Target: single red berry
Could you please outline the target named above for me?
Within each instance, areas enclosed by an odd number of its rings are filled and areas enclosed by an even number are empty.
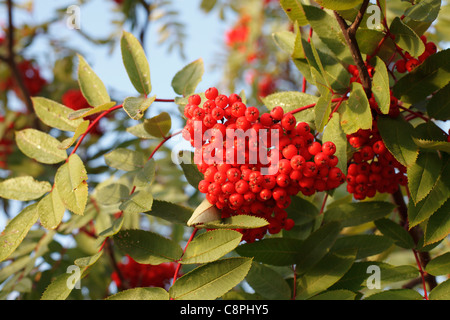
[[[283,148],[282,153],[283,157],[284,157],[289,160],[293,158],[294,156],[298,154],[298,150],[297,149],[293,144],[290,144]]]
[[[336,146],[333,142],[329,141],[323,143],[322,148],[322,152],[326,154],[327,155],[331,155],[335,154],[336,150]]]
[[[320,152],[322,151],[322,146],[319,142],[315,141],[308,147],[308,152],[313,156],[314,156]]]
[[[260,122],[263,126],[268,127],[272,126],[273,124],[273,119],[269,113],[265,113],[260,116]]]
[[[419,64],[420,66],[420,62],[416,59],[413,58],[413,59],[408,60],[406,63],[406,68],[408,72],[410,72],[414,70]]]
[[[295,225],[295,223],[293,219],[288,218],[288,220],[287,218],[284,224],[284,229],[287,231],[291,230]]]
[[[214,100],[218,95],[218,89],[214,87],[212,87],[208,88],[205,92],[205,97],[210,100]]]
[[[225,95],[221,94],[217,96],[214,101],[217,107],[218,107],[223,109],[227,107],[229,102],[228,97]]]
[[[282,118],[281,123],[284,130],[289,131],[293,130],[295,128],[296,124],[296,119],[294,115],[290,113],[286,113]]]
[[[195,95],[191,95],[188,99],[188,103],[194,105],[198,106],[201,102],[201,97],[197,94],[193,94]]]
[[[259,111],[256,107],[252,106],[253,107],[248,107],[245,111],[245,116],[248,121],[253,122],[257,121],[259,117]]]
[[[277,106],[271,110],[270,113],[270,114],[274,120],[281,120],[283,118],[284,112],[283,108],[281,106]]]

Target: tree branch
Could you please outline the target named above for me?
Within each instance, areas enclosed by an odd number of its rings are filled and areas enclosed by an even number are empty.
[[[361,6],[359,11],[353,23],[349,26],[345,20],[335,11],[334,13],[337,21],[344,35],[346,41],[351,53],[352,57],[359,72],[359,76],[361,80],[361,83],[369,99],[371,95],[371,80],[369,74],[362,57],[358,44],[356,40],[356,32],[361,22],[365,12],[369,3],[369,0],[365,0]]]

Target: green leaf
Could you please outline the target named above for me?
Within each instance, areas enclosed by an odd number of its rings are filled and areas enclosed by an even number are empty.
[[[12,254],[24,239],[33,225],[37,222],[39,215],[37,209],[37,202],[26,207],[18,214],[14,218],[8,222],[4,230],[0,234],[0,262],[4,261],[7,258]]]
[[[338,301],[347,300],[355,300],[357,294],[353,292],[348,290],[329,290],[331,291],[326,291],[310,298],[308,299],[311,300],[328,300],[326,301],[333,300],[340,300]]]
[[[341,225],[337,222],[330,222],[323,225],[302,242],[297,249],[298,251],[296,257],[296,271],[300,274],[309,270],[315,266],[328,252],[335,242],[341,230]]]
[[[301,2],[298,0],[280,0],[280,5],[292,23],[293,23],[297,22],[299,26],[304,26],[308,24],[308,20],[306,19],[305,14],[301,5]]]
[[[169,300],[169,295],[167,291],[162,288],[156,287],[150,287],[140,288],[136,288],[125,290],[119,292],[106,298],[106,300]]]
[[[171,128],[171,119],[170,115],[166,112],[165,112],[160,113],[160,114],[149,119],[145,119],[144,122],[144,129],[151,135],[155,137],[163,138],[167,135]]]
[[[52,187],[50,183],[46,181],[36,181],[33,177],[29,176],[21,176],[23,177],[11,178],[0,182],[0,197],[7,199],[23,201],[28,201],[33,200],[39,198],[52,189]]]
[[[319,98],[314,108],[315,116],[315,127],[318,132],[322,132],[324,128],[328,121],[330,114],[332,110],[332,95],[330,91],[326,90]]]
[[[288,284],[284,278],[277,272],[271,268],[262,264],[257,263],[253,262],[250,270],[246,278],[246,280],[250,286],[254,289],[256,293],[262,296],[263,298],[271,300],[287,300],[291,298],[291,290]]]
[[[336,221],[341,223],[341,227],[347,227],[359,225],[385,217],[393,211],[395,207],[392,203],[380,201],[371,201],[369,202],[345,203],[334,206],[324,212],[324,222]]]
[[[413,140],[415,144],[419,147],[423,149],[434,150],[444,151],[445,152],[450,153],[450,142],[444,141],[436,141],[421,139],[414,137],[412,137]]]
[[[429,299],[432,300],[449,300],[450,298],[450,279],[447,280],[441,283],[436,287],[429,293]]]
[[[78,55],[79,60],[78,73],[78,82],[83,95],[86,99],[90,106],[95,107],[111,102],[109,95],[102,81],[95,73],[89,65],[81,55]]]
[[[192,214],[189,220],[188,220],[186,225],[191,226],[208,223],[214,221],[220,220],[222,215],[220,211],[205,198],[197,207]]]
[[[138,39],[133,34],[124,31],[122,35],[120,44],[123,62],[128,75],[133,85],[138,92],[142,94],[149,94],[152,90],[149,65],[143,48]]]
[[[450,99],[447,98],[450,96],[450,83],[449,83],[434,94],[427,104],[427,109],[429,116],[437,120],[450,120]]]
[[[77,154],[74,154],[69,157],[68,161],[60,167],[58,169],[55,176],[55,185],[66,208],[76,214],[83,215],[87,200],[88,194],[88,185],[86,181],[88,179],[86,170],[82,161]]]
[[[283,238],[266,238],[252,243],[246,243],[241,245],[236,248],[237,253],[242,256],[255,258],[253,260],[268,264],[278,266],[285,266],[295,264],[299,250],[299,247],[303,241],[297,239]]]
[[[69,119],[73,120],[82,118],[102,112],[108,110],[113,107],[116,103],[117,102],[112,101],[95,107],[91,107],[78,110],[73,112],[69,115]]]
[[[64,204],[61,199],[57,188],[55,186],[52,191],[39,201],[37,208],[39,214],[39,218],[41,223],[44,228],[49,229],[54,229],[58,227],[62,220],[65,212],[65,208]]]
[[[393,92],[396,97],[406,103],[416,103],[423,100],[438,90],[446,86],[450,81],[450,49],[446,49],[438,52],[430,56],[410,73],[399,79],[393,87]]]
[[[127,199],[130,194],[129,188],[125,185],[121,183],[109,183],[111,184],[102,185],[97,188],[95,196],[98,203],[105,205],[109,205],[118,204],[122,202]]]
[[[431,23],[437,18],[440,10],[441,4],[441,0],[423,0],[416,3],[405,11],[405,16],[410,19],[423,22],[427,22]]]
[[[407,249],[411,249],[415,247],[414,241],[410,234],[402,227],[398,224],[388,219],[384,218],[375,221],[375,225],[382,234],[394,240],[395,244],[403,248]]]
[[[182,257],[182,249],[177,243],[158,234],[152,232],[141,230],[134,230],[130,229],[128,230],[123,230],[114,235],[114,241],[117,246],[124,254],[128,254],[132,259],[139,263],[157,265],[163,263],[176,261]]]
[[[377,264],[380,268],[380,273],[381,277],[380,280],[380,284],[382,287],[392,285],[396,283],[402,282],[415,279],[419,277],[420,273],[417,267],[409,265],[402,265],[396,266],[384,263]]]
[[[394,40],[400,48],[410,53],[410,55],[417,58],[419,56],[424,52],[425,46],[419,36],[398,17],[395,17],[390,26],[391,33],[395,36]]]
[[[176,281],[169,290],[170,297],[175,300],[213,300],[223,295],[240,283],[246,276],[251,266],[252,260],[247,258],[230,258],[209,263],[201,266],[189,272],[178,279]]]
[[[378,57],[375,57],[375,63],[373,64],[375,68],[375,73],[372,80],[372,92],[380,110],[384,114],[388,114],[390,107],[390,93],[389,78],[387,70],[386,65],[382,59]]]
[[[370,106],[367,97],[363,88],[361,84],[353,81],[350,95],[348,100],[343,102],[339,109],[339,112],[341,116],[340,120],[343,131],[347,134],[351,134],[356,132],[360,129],[372,129],[372,115]]]
[[[364,298],[364,300],[385,300],[383,301],[392,300],[423,300],[423,297],[417,291],[410,289],[392,289],[388,290],[376,293]]]
[[[264,218],[251,215],[241,214],[243,215],[238,215],[227,218],[219,219],[221,220],[214,220],[200,224],[196,225],[197,228],[218,229],[252,229],[264,227],[270,223]]]
[[[355,259],[355,251],[347,250],[346,251],[336,252],[329,252],[310,270],[303,275],[298,279],[296,299],[301,300],[309,298],[327,289],[335,283],[349,270]]]
[[[334,113],[329,121],[325,127],[322,140],[324,142],[331,141],[335,144],[336,148],[335,156],[339,159],[337,166],[345,175],[347,172],[347,149],[348,141],[346,135],[343,130],[340,123],[340,117],[338,113]]]
[[[232,230],[212,230],[204,233],[195,238],[187,247],[180,263],[185,264],[198,264],[211,262],[219,259],[236,248],[242,239],[242,233]]]
[[[58,148],[60,144],[59,140],[53,137],[48,134],[38,130],[30,128],[16,132],[16,142],[19,149],[28,157],[44,164],[55,164],[63,161],[67,159],[67,152]]]
[[[144,213],[154,216],[158,217],[170,222],[178,224],[186,225],[193,212],[194,211],[190,208],[173,203],[168,202],[156,199],[154,199],[151,210]]]
[[[434,186],[440,174],[442,165],[441,160],[439,156],[436,152],[420,152],[416,162],[409,168],[407,169],[408,181],[408,186],[412,200],[417,204],[417,203],[425,198]]]
[[[43,293],[40,300],[65,300],[70,294],[75,286],[73,282],[81,279],[85,274],[84,273],[85,269],[79,270],[79,271],[80,279],[77,279],[76,274],[69,273],[63,273],[57,276],[55,280],[53,280]]]
[[[410,123],[399,117],[394,119],[389,117],[378,117],[377,125],[381,136],[386,147],[396,160],[406,167],[412,166],[416,161],[418,154],[418,148],[412,139],[414,128]]]
[[[70,120],[69,115],[74,111],[67,107],[52,100],[42,97],[32,97],[33,106],[37,116],[43,123],[51,127],[56,128],[60,130],[67,131],[75,131],[80,124],[83,120]]]
[[[183,171],[185,177],[189,184],[195,188],[196,189],[198,189],[199,182],[204,179],[204,175],[200,172],[196,164],[194,163],[189,163],[181,162],[180,165]]]
[[[139,124],[126,128],[126,131],[131,134],[141,139],[157,139],[160,137],[157,137],[153,136],[146,131],[144,127],[144,123],[139,123]]]
[[[155,100],[157,96],[153,96],[148,98],[142,97],[128,97],[124,100],[123,107],[123,108],[130,117],[131,118],[135,120],[138,120],[142,118],[145,112]]]
[[[445,203],[437,210],[436,210],[428,220],[425,230],[425,236],[424,240],[426,245],[434,243],[439,241],[445,238],[450,232],[450,201],[448,198]]]
[[[177,94],[184,96],[188,96],[194,93],[197,86],[200,82],[202,78],[204,71],[204,66],[203,59],[201,58],[194,61],[185,66],[185,67],[176,73],[172,80],[172,87]]]
[[[89,267],[90,266],[96,263],[98,260],[102,255],[104,251],[102,250],[91,256],[85,257],[76,259],[74,262],[75,265],[81,268]]]
[[[450,196],[450,161],[447,161],[444,166],[433,188],[427,196],[422,200],[415,204],[411,200],[408,204],[408,212],[409,224],[410,228],[411,228],[424,221],[434,214],[446,201]]]
[[[155,174],[155,160],[152,158],[145,163],[144,167],[138,170],[134,179],[133,184],[137,187],[144,187],[150,185],[153,181]]]
[[[107,165],[113,168],[125,171],[132,171],[137,170],[143,168],[146,162],[146,159],[143,153],[125,148],[117,148],[104,155],[104,158]]]
[[[426,265],[425,270],[428,274],[430,274],[434,276],[446,275],[450,274],[450,252],[447,252],[443,254],[434,258]]]
[[[143,190],[139,190],[130,195],[128,200],[124,201],[119,207],[125,214],[129,214],[142,213],[151,210],[153,202],[153,197],[151,193],[147,191]]]
[[[357,254],[356,258],[361,259],[375,255],[380,253],[386,250],[392,246],[393,242],[391,239],[385,236],[378,235],[364,234],[359,234],[355,235],[350,235],[342,237],[337,239],[332,249],[332,251],[351,249],[357,249]]]
[[[320,5],[328,9],[335,10],[344,10],[351,9],[358,6],[362,4],[363,0],[317,0],[316,2]]]
[[[285,113],[304,106],[317,103],[319,97],[312,95],[296,91],[286,91],[274,93],[262,98],[263,103],[265,104],[270,111],[277,106],[281,106]]]
[[[289,54],[292,58],[297,59],[304,59],[305,57],[301,40],[301,33],[294,26],[294,30],[298,31],[295,33],[285,30],[273,33],[272,36],[275,42],[281,49]]]
[[[59,147],[61,149],[67,149],[82,135],[86,132],[90,123],[89,119],[81,122],[75,131],[74,135],[73,136],[62,141]]]

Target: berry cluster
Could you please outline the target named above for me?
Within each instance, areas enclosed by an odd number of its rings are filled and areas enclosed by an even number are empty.
[[[23,83],[31,97],[39,94],[47,82],[41,75],[39,68],[34,65],[30,60],[24,60],[18,63],[17,67],[22,79]],[[17,82],[13,76],[9,76],[9,78],[1,85],[2,89],[6,90],[10,89],[14,91],[19,98],[22,98],[22,93],[19,86]]]
[[[61,99],[63,104],[69,108],[76,111],[82,109],[93,108],[88,102],[79,89],[69,89],[63,94]],[[92,129],[90,132],[95,135],[100,135],[102,132],[98,122]],[[94,114],[90,116],[85,117],[84,120],[88,120],[92,121],[98,116]]]
[[[351,161],[348,166],[347,178],[347,191],[353,194],[356,200],[361,200],[375,196],[376,192],[383,193],[393,193],[398,190],[399,184],[404,186],[407,184],[406,169],[403,165],[399,163],[387,149],[378,131],[375,120],[372,129],[368,130],[360,130],[353,134],[347,136],[350,145],[357,150],[353,155]]]
[[[198,185],[199,191],[206,194],[206,199],[222,211],[222,218],[240,214],[255,215],[265,218],[270,223],[267,227],[255,229],[240,230],[244,235],[243,239],[248,242],[262,238],[267,231],[272,234],[279,233],[282,229],[289,230],[295,224],[287,216],[286,208],[290,205],[292,196],[300,192],[306,195],[311,195],[318,191],[323,191],[336,188],[345,181],[345,176],[337,166],[338,158],[334,155],[337,147],[331,142],[320,143],[316,140],[307,123],[303,122],[298,123],[292,113],[285,113],[281,107],[276,107],[268,113],[261,114],[255,106],[247,107],[239,96],[235,94],[228,95],[221,94],[213,87],[206,90],[204,103],[198,94],[190,96],[184,111],[187,121],[182,136],[194,146],[197,166],[204,178]],[[236,131],[250,133],[245,139],[237,138]],[[276,132],[277,136],[271,136],[266,139],[260,139],[267,132]],[[196,143],[195,134],[201,138],[201,146]],[[259,159],[251,158],[259,152]]]
[[[157,265],[151,265],[141,264],[137,262],[130,257],[126,255],[126,261],[118,264],[117,266],[121,275],[116,271],[112,273],[111,278],[118,288],[129,289],[139,287],[159,287],[167,289],[174,274],[176,267],[176,263],[164,263]]]
[[[424,61],[432,54],[436,53],[437,48],[434,42],[428,42],[426,36],[422,34],[421,39],[425,46],[425,51],[417,59],[413,57],[407,52],[402,55],[402,59],[398,60],[395,64],[396,70],[400,73],[410,72],[413,70]]]
[[[5,126],[3,134],[0,140],[0,168],[5,169],[7,168],[7,161],[8,157],[12,152],[13,154],[14,138],[14,122],[6,123],[6,120],[4,116],[0,116],[0,123],[4,126]]]

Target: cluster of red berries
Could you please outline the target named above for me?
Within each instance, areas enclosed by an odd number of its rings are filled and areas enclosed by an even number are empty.
[[[14,148],[13,149],[14,143],[14,122],[6,123],[5,122],[6,120],[4,116],[0,116],[0,123],[2,123],[6,127],[4,130],[2,137],[0,139],[0,168],[5,169],[7,169],[7,164],[8,156],[13,152]]]
[[[225,95],[220,93],[213,87],[205,91],[206,102],[197,94],[190,96],[184,111],[187,121],[183,131],[183,137],[190,142],[195,149],[197,167],[204,177],[198,186],[200,192],[205,193],[208,201],[222,211],[222,218],[240,214],[255,215],[265,218],[270,223],[265,228],[239,230],[244,234],[243,240],[250,242],[263,237],[267,231],[272,234],[291,229],[295,223],[287,215],[286,209],[291,204],[291,197],[300,192],[306,195],[311,195],[318,191],[323,191],[336,188],[345,182],[345,174],[337,167],[338,159],[335,155],[336,147],[333,142],[326,142],[322,145],[315,137],[306,122],[297,122],[293,114],[287,113],[280,107],[275,107],[268,113],[261,114],[257,108],[252,106],[247,107],[238,94]],[[236,138],[236,131],[254,133],[243,139]],[[265,140],[260,137],[268,132],[277,132],[276,136],[270,136]],[[201,147],[196,142],[195,135],[201,137]],[[252,156],[258,153],[260,158],[252,160]],[[262,161],[264,157],[270,161]]]
[[[176,263],[164,263],[157,265],[152,265],[140,264],[127,255],[126,260],[117,265],[119,272],[116,271],[112,273],[111,277],[113,281],[119,289],[129,289],[139,287],[159,287],[164,288],[167,290],[170,285],[170,282],[176,270]]]
[[[350,145],[357,150],[353,155],[351,161],[348,166],[347,178],[347,191],[353,194],[356,200],[361,200],[375,196],[376,192],[383,193],[395,193],[401,185],[405,186],[407,183],[406,168],[396,160],[393,156],[387,149],[381,138],[376,125],[376,121],[373,121],[373,129],[365,130],[360,129],[355,133],[347,136]]]
[[[41,75],[39,68],[34,65],[31,61],[27,60],[22,60],[17,66],[19,72],[21,76],[23,83],[31,97],[39,94],[47,82]],[[10,76],[2,85],[2,89],[7,90],[13,90],[19,98],[22,98],[22,94],[19,86],[16,81],[14,77]]]
[[[428,42],[426,36],[422,34],[421,39],[425,46],[425,51],[417,59],[413,57],[407,52],[402,55],[402,59],[398,60],[395,64],[396,70],[400,73],[410,72],[422,63],[431,55],[437,52],[437,48],[434,42]]]
[[[92,107],[88,102],[79,89],[68,89],[62,96],[61,100],[64,105],[71,109],[75,111],[83,109],[92,108]],[[90,132],[92,134],[100,135],[102,132],[98,121],[97,123]],[[84,120],[88,120],[92,121],[98,116],[94,114],[90,116],[85,117]]]

